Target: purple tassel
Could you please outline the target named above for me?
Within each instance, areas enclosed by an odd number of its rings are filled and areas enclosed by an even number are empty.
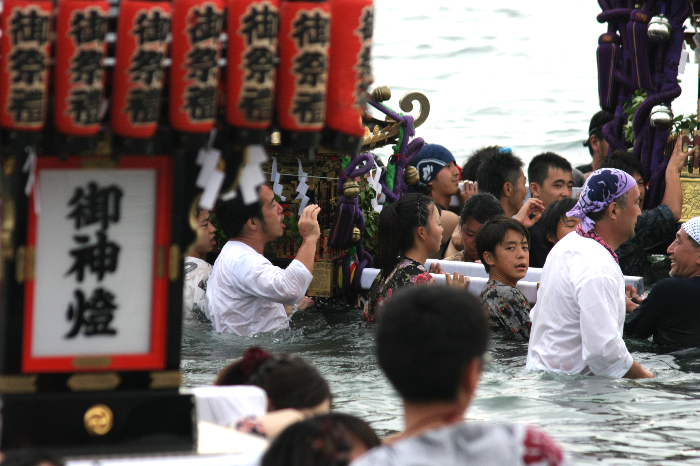
[[[647,25],[651,18],[651,13],[643,10],[634,10],[627,26],[628,36],[632,53],[632,79],[637,89],[642,89],[653,90],[653,86],[649,66],[649,55]]]

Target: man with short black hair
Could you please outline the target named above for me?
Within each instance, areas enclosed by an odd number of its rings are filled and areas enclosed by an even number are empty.
[[[473,465],[511,465],[544,464],[554,466],[568,463],[560,449],[547,435],[532,427],[519,424],[489,424],[464,421],[464,415],[473,397],[480,378],[483,358],[488,346],[488,329],[486,316],[480,303],[466,291],[441,287],[407,287],[394,294],[379,316],[376,338],[377,359],[386,376],[402,398],[404,411],[404,429],[396,436],[368,452],[353,462],[352,466],[397,465],[425,466],[437,464],[447,466],[468,464]]]
[[[571,197],[573,185],[572,168],[570,162],[557,154],[550,152],[546,152],[533,157],[528,167],[528,176],[532,197],[541,200],[544,208],[555,201]],[[551,246],[542,240],[541,228],[539,221],[529,228],[531,240],[530,247],[529,266],[539,268],[543,267]]]
[[[501,148],[501,146],[496,145],[492,146],[488,146],[480,148],[471,154],[466,160],[462,168],[462,177],[464,180],[477,181],[477,172],[482,162],[493,155],[497,154]]]
[[[669,246],[667,251],[671,259],[670,278],[659,281],[652,289],[648,296],[626,319],[624,329],[625,336],[633,336],[646,339],[652,336],[655,344],[667,348],[678,349],[700,347],[700,313],[697,308],[700,297],[700,217],[695,217],[682,225],[676,234],[676,238]]]
[[[673,154],[668,162],[665,173],[665,187],[664,196],[660,204],[652,209],[644,210],[635,227],[635,235],[619,247],[616,251],[623,274],[633,276],[643,276],[646,284],[650,285],[654,283],[654,275],[652,271],[652,265],[648,258],[649,254],[663,253],[663,248],[673,240],[677,228],[676,224],[681,216],[683,197],[680,178],[679,174],[685,161],[685,156],[682,151],[682,140],[675,145]],[[614,168],[624,171],[636,180],[641,194],[641,208],[644,202],[646,187],[642,176],[643,168],[638,158],[632,153],[623,150],[615,152],[601,162],[601,167]]]
[[[591,164],[578,166],[576,168],[585,174],[587,174],[599,168],[602,160],[607,156],[609,147],[607,142],[604,138],[603,133],[603,127],[614,119],[614,115],[606,110],[602,110],[594,114],[590,122],[588,137],[583,143],[584,146],[588,147],[592,160]]]
[[[284,305],[297,303],[302,299],[312,280],[316,246],[320,233],[317,217],[321,208],[316,205],[308,205],[299,217],[298,227],[302,242],[295,258],[285,270],[273,265],[263,254],[264,245],[281,237],[284,231],[282,208],[275,199],[274,193],[267,185],[259,187],[259,203],[245,206],[240,193],[231,201],[218,201],[216,208],[216,213],[224,233],[229,239],[215,263],[207,288],[210,317],[215,331],[240,335],[246,335],[288,327],[288,320]]]
[[[476,248],[475,239],[477,233],[481,226],[489,220],[499,215],[504,215],[503,209],[499,201],[490,193],[479,193],[472,196],[465,202],[460,215],[458,227],[453,234],[451,242],[446,251],[446,255],[445,260],[472,262],[479,260],[479,256]],[[463,249],[458,252],[457,247],[461,247]]]
[[[511,217],[518,213],[523,206],[527,193],[526,183],[522,160],[513,154],[511,148],[501,148],[498,153],[486,158],[481,164],[477,172],[477,180],[479,193],[491,193],[500,201],[506,215]]]
[[[579,200],[567,216],[582,219],[575,232],[564,236],[551,250],[541,276],[536,303],[530,314],[532,322],[526,368],[566,374],[597,375],[634,378],[649,378],[655,376],[632,358],[622,338],[622,334],[627,305],[625,282],[614,251],[634,234],[634,227],[641,212],[638,204],[640,193],[635,180],[623,171],[605,168],[592,172],[585,183]]]

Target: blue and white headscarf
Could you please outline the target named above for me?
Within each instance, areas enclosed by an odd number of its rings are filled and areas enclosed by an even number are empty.
[[[595,222],[587,216],[588,213],[599,212],[603,210],[613,202],[613,200],[619,197],[631,189],[636,185],[635,179],[625,172],[617,169],[609,168],[605,168],[593,171],[584,184],[579,200],[572,210],[566,213],[567,216],[582,219],[581,226],[584,232],[590,231],[594,226]]]
[[[683,229],[695,242],[700,243],[700,217],[695,217],[682,224]]]

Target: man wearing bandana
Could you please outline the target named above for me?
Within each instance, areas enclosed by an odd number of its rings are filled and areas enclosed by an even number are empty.
[[[626,319],[624,330],[625,335],[646,338],[653,335],[653,340],[656,345],[674,350],[695,347],[700,347],[700,314],[696,306],[700,300],[700,217],[696,217],[683,224],[676,234],[676,238],[669,246],[667,250],[672,262],[670,274],[671,278],[667,278],[658,282],[646,298]]]
[[[593,171],[584,185],[579,201],[566,215],[583,220],[576,231],[567,235],[554,246],[543,269],[536,304],[531,312],[532,325],[527,360],[527,369],[552,371],[557,373],[636,378],[650,378],[655,376],[632,358],[622,338],[627,303],[624,277],[619,267],[615,250],[632,236],[637,219],[641,214],[639,205],[640,193],[634,178],[620,170],[608,168]]]

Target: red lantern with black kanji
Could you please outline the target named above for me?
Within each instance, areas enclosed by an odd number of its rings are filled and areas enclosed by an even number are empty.
[[[39,131],[44,127],[48,97],[49,68],[51,59],[50,46],[53,6],[52,1],[4,0],[3,5],[2,20],[1,24],[2,34],[0,41],[0,126],[7,129],[23,131]]]
[[[78,136],[88,136],[96,134],[100,129],[99,115],[104,86],[104,74],[103,60],[107,52],[107,45],[105,41],[108,25],[108,14],[109,6],[108,1],[60,0],[56,24],[56,44],[54,82],[54,123],[58,131],[64,134]]]
[[[166,57],[167,51],[166,39],[170,30],[170,2],[122,0],[119,7],[116,48],[115,55],[116,60],[113,75],[111,110],[111,124],[115,134],[128,138],[150,138],[156,133],[158,121],[164,77],[163,61]]]
[[[330,43],[330,31],[331,17],[330,6],[327,2],[293,1],[288,0],[282,2],[280,9],[280,22],[279,43],[280,63],[277,76],[276,112],[284,143],[294,147],[313,147],[318,145],[325,118],[327,81],[328,77],[328,51]]]
[[[226,120],[233,133],[234,139],[242,144],[262,142],[271,125],[273,110],[273,99],[275,84],[275,61],[277,57],[277,49],[279,18],[279,0],[228,0],[228,21],[227,28],[228,38],[226,82],[227,86],[227,101]]]
[[[218,104],[217,97],[219,74],[218,61],[220,57],[220,35],[223,23],[223,0],[174,0],[172,4],[172,39],[170,55],[171,61],[169,76],[169,115],[170,125],[179,131],[193,133],[208,133],[214,125]]]
[[[364,134],[364,127],[361,122],[362,108],[366,103],[367,90],[372,81],[370,62],[374,11],[373,0],[329,0],[332,15],[330,56],[328,74],[328,85],[325,123],[328,141],[337,149],[356,152],[361,144]]]

